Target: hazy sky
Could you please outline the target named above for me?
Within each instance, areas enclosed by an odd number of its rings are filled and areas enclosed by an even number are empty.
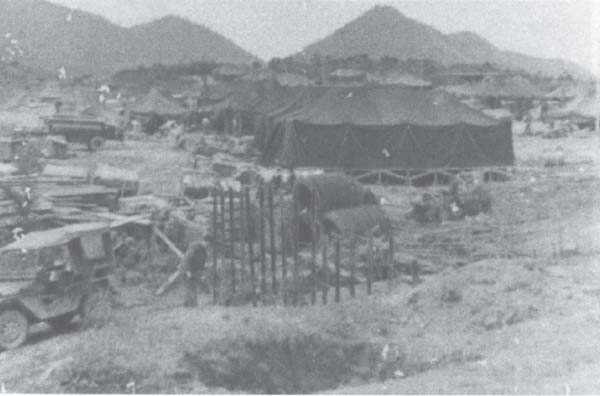
[[[330,0],[51,0],[52,2],[97,13],[123,26],[129,26],[155,19],[168,14],[175,14],[205,25],[226,36],[263,59],[268,59],[274,56],[285,56],[300,50],[306,45],[330,33],[376,4],[391,4],[407,16],[431,25],[445,33],[468,30],[478,33],[500,48],[518,51],[537,56],[548,57],[561,57],[578,63],[592,70],[594,56],[592,34],[593,25],[600,27],[599,12],[600,0],[427,0],[423,1],[367,0],[334,1]]]

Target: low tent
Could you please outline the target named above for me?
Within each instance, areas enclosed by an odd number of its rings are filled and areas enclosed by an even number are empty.
[[[577,123],[584,123],[593,121],[596,117],[600,115],[600,101],[593,95],[587,94],[589,95],[581,96],[569,102],[563,107],[551,110],[547,116],[551,119],[569,119]]]
[[[448,93],[437,90],[418,91],[400,87],[365,87],[352,88],[330,87],[319,98],[299,109],[276,119],[261,144],[263,164],[290,167],[311,167],[350,170],[397,170],[510,166],[514,164],[514,154],[510,119],[497,120],[465,105]]]
[[[174,100],[171,99],[164,95],[157,89],[153,89],[143,98],[134,104],[130,109],[130,115],[135,116],[148,117],[154,115],[167,118],[176,118],[181,116],[186,113],[186,109]]]

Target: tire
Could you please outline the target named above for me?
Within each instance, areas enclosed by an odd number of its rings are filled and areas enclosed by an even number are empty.
[[[103,137],[99,136],[93,136],[90,140],[88,144],[88,147],[90,151],[96,151],[100,149],[104,146],[105,140]]]
[[[77,312],[71,312],[73,313],[69,313],[61,315],[57,317],[53,318],[47,320],[48,324],[55,330],[58,331],[62,331],[66,329],[69,325],[75,316],[76,316]]]
[[[27,337],[28,331],[28,321],[24,314],[18,310],[14,309],[9,309],[0,312],[0,348],[7,350],[16,348],[23,344]]]

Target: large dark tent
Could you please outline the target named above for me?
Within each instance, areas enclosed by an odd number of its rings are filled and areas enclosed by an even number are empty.
[[[262,162],[267,165],[278,165],[288,167],[316,167],[328,169],[359,170],[420,170],[446,168],[497,167],[512,166],[514,158],[510,120],[496,120],[463,104],[447,92],[436,90],[417,91],[399,87],[363,87],[350,88],[332,87],[316,92],[312,101],[290,112],[285,111],[271,121],[260,142],[263,154]],[[304,99],[310,99],[311,95],[307,94]]]
[[[293,101],[295,97],[302,88],[298,87],[283,86],[275,81],[269,80],[265,81],[241,82],[230,96],[216,107],[218,113],[224,124],[224,129],[228,130],[232,127],[228,125],[234,117],[240,125],[239,126],[244,133],[253,134],[256,126],[257,118],[277,109]]]

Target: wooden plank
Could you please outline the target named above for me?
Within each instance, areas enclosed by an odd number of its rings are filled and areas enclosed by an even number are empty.
[[[156,292],[156,295],[161,296],[178,280],[184,269],[183,266],[184,262],[183,261],[184,254],[169,240],[167,236],[155,227],[153,229],[154,234],[160,238],[181,260],[178,266],[176,271],[170,275],[166,282],[162,284]]]

